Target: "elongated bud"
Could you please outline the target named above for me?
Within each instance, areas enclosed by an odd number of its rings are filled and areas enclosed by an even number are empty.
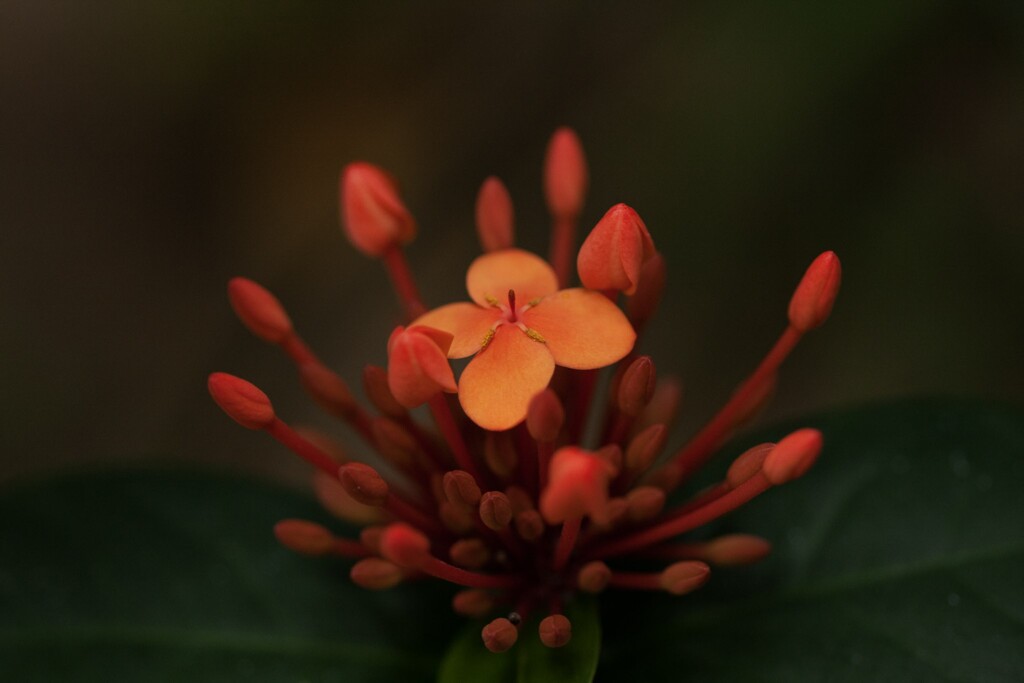
[[[603,561],[592,561],[581,568],[578,573],[577,578],[577,584],[581,591],[594,594],[604,591],[611,579],[612,573],[608,566]]]
[[[348,463],[339,469],[339,480],[344,489],[353,499],[365,505],[378,507],[384,504],[389,492],[388,485],[375,469],[368,465],[361,463]]]
[[[413,461],[413,456],[418,450],[418,445],[415,439],[404,426],[391,419],[382,417],[374,420],[372,424],[372,430],[381,455],[390,461],[402,465],[410,465]]]
[[[217,372],[210,375],[208,379],[208,389],[213,399],[226,414],[247,429],[260,430],[267,428],[276,418],[271,402],[265,393],[252,384],[242,379],[226,373]]]
[[[538,511],[531,509],[517,513],[514,518],[514,523],[516,531],[520,537],[527,541],[531,542],[539,539],[544,533],[546,528],[543,519]]]
[[[596,523],[602,524],[608,521],[608,493],[609,481],[615,469],[605,460],[595,454],[571,446],[559,449],[553,456],[550,464],[548,484],[540,496],[540,510],[545,520],[551,525],[587,515]]]
[[[440,519],[445,526],[456,534],[460,535],[468,533],[474,528],[474,510],[465,506],[455,504],[450,501],[444,501],[439,504],[438,512]]]
[[[659,253],[655,253],[642,265],[636,291],[628,300],[626,307],[629,319],[636,328],[644,326],[653,316],[657,310],[666,284],[666,266],[663,258]]]
[[[514,246],[514,214],[512,201],[504,184],[497,177],[491,176],[484,181],[477,196],[475,211],[476,225],[482,248],[486,252],[510,248]]]
[[[507,528],[512,521],[513,515],[511,504],[507,496],[503,493],[495,491],[484,493],[480,501],[479,510],[480,518],[488,528],[497,531]]]
[[[479,538],[460,539],[453,543],[449,551],[449,556],[454,564],[469,569],[478,569],[484,566],[490,560],[491,554],[486,544]]]
[[[386,527],[380,526],[366,526],[360,532],[360,542],[372,551],[378,553],[380,552],[380,542]]]
[[[386,527],[381,535],[379,547],[383,557],[401,567],[410,568],[417,568],[427,559],[430,553],[430,543],[427,537],[409,525],[402,523],[395,523]]]
[[[560,400],[555,392],[551,389],[547,388],[532,398],[528,407],[526,421],[527,428],[531,436],[540,443],[551,443],[556,440],[564,422],[565,416],[564,409]]]
[[[278,522],[274,527],[274,534],[278,541],[288,549],[301,554],[312,556],[320,556],[328,553],[333,546],[334,536],[330,531],[321,525],[309,521],[296,519],[288,519]]]
[[[379,558],[364,558],[356,563],[350,570],[350,578],[356,585],[369,590],[386,590],[400,583],[404,577],[402,569],[392,562]]]
[[[277,344],[293,332],[292,322],[278,299],[269,291],[254,281],[241,277],[235,277],[228,282],[228,294],[229,300],[236,314],[246,327],[256,336],[268,342]]]
[[[823,438],[821,432],[815,429],[805,428],[796,431],[785,437],[768,454],[763,463],[762,470],[770,482],[776,485],[784,483],[800,477],[814,464],[823,446]]]
[[[447,358],[447,352],[453,336],[438,330],[421,326],[415,326],[407,329],[398,327],[389,341],[388,387],[397,401],[406,408],[413,408],[423,404],[439,392],[455,393],[457,388],[452,370]]]
[[[511,648],[515,643],[518,637],[518,631],[514,625],[506,618],[498,618],[483,627],[481,634],[485,647],[492,652],[497,653],[503,652]]]
[[[533,499],[527,491],[521,487],[512,485],[505,488],[505,493],[509,500],[514,514],[518,514],[524,511],[534,509]]]
[[[337,517],[358,524],[368,524],[380,521],[382,512],[377,508],[360,503],[350,496],[336,478],[331,477],[318,469],[313,476],[313,487],[316,498],[325,509]]]
[[[644,429],[653,424],[665,424],[668,428],[672,426],[677,416],[681,402],[683,389],[680,381],[674,377],[665,377],[658,381],[653,395],[648,405],[641,415],[635,428],[638,431]]]
[[[618,392],[618,404],[620,411],[631,417],[639,415],[652,399],[656,384],[655,368],[652,359],[648,356],[640,356],[629,365],[620,382]]]
[[[771,550],[771,544],[766,540],[757,536],[745,534],[729,534],[715,539],[707,543],[705,550],[705,557],[709,563],[721,566],[737,566],[749,564],[759,561],[769,554]]]
[[[775,444],[765,443],[750,448],[734,460],[726,473],[726,482],[730,487],[735,488],[760,472],[769,453],[775,448]]]
[[[575,132],[566,126],[556,130],[548,144],[544,167],[544,185],[546,201],[551,214],[557,218],[572,219],[578,216],[582,208],[588,184],[588,169],[581,142]]]
[[[489,469],[500,477],[507,477],[514,471],[518,463],[518,457],[515,447],[508,434],[503,433],[487,432],[484,444],[484,459]]]
[[[619,290],[632,297],[640,281],[642,265],[654,255],[654,245],[646,226],[634,210],[625,204],[617,204],[610,209],[594,227],[581,246],[577,259],[577,268],[581,281],[585,287],[597,290]]]
[[[462,470],[455,470],[445,473],[443,480],[443,488],[446,498],[452,503],[464,506],[476,506],[479,502],[482,494],[479,486],[472,475]]]
[[[624,457],[624,462],[626,470],[629,474],[634,476],[647,470],[654,462],[666,442],[668,430],[664,424],[653,424],[635,436],[628,445]]]
[[[660,577],[661,588],[674,595],[682,595],[693,591],[705,583],[710,575],[710,569],[707,564],[697,561],[683,561],[671,565],[663,571]]]
[[[310,395],[326,412],[341,417],[350,413],[356,406],[355,401],[346,383],[335,373],[320,363],[315,362],[302,364],[299,369],[300,377],[304,387]]]
[[[394,418],[401,418],[405,416],[407,411],[395,398],[388,385],[388,379],[387,370],[379,366],[369,365],[364,368],[363,375],[364,390],[367,397],[376,409],[385,415]]]
[[[642,486],[633,489],[627,493],[626,498],[628,505],[627,516],[631,521],[636,522],[652,519],[660,513],[665,504],[666,496],[664,491],[654,486]]]
[[[543,619],[539,625],[539,636],[542,643],[546,646],[552,648],[559,648],[564,646],[570,642],[572,633],[571,623],[564,615],[558,614],[554,614]]]
[[[369,163],[359,162],[347,165],[341,175],[340,190],[342,222],[346,233],[353,245],[368,256],[379,257],[392,248],[412,240],[416,231],[415,223],[399,196],[393,180],[381,169]]]
[[[612,477],[616,476],[621,471],[623,460],[623,452],[621,448],[618,444],[609,444],[602,447],[595,452],[595,455],[603,460],[609,465],[609,470]]]
[[[461,591],[454,596],[452,602],[453,610],[458,614],[469,617],[476,618],[481,618],[485,616],[493,610],[495,606],[495,600],[490,592],[480,589],[471,589]]]
[[[840,287],[841,279],[841,267],[839,259],[833,251],[827,251],[818,256],[808,268],[791,299],[788,312],[790,324],[799,331],[806,332],[823,324],[829,316]]]

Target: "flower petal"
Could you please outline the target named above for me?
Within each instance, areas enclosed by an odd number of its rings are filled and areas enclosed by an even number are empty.
[[[464,358],[479,351],[499,316],[499,310],[492,308],[482,308],[474,303],[463,302],[445,305],[428,312],[414,321],[411,326],[421,325],[438,329],[450,333],[454,338],[447,353],[449,358]]]
[[[459,383],[459,399],[468,417],[481,427],[495,431],[507,430],[525,419],[530,400],[546,387],[554,371],[554,361],[545,344],[533,340],[514,324],[503,324],[498,327],[492,340],[469,364],[461,375]]]
[[[605,296],[597,292],[578,288],[559,291],[526,311],[521,318],[524,324],[538,333],[545,341],[556,363],[561,366],[577,369],[592,369],[606,366],[621,359],[632,350],[636,337],[634,330],[621,310]]]
[[[517,302],[521,305],[537,298],[549,295],[557,290],[557,278],[550,265],[540,257],[527,251],[513,248],[487,253],[474,260],[467,273],[466,284],[470,297],[479,304],[486,307],[491,306],[495,303],[507,304],[509,290],[515,290]]]

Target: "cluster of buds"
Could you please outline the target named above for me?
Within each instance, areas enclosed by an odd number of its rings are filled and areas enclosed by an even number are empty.
[[[354,246],[386,267],[408,320],[389,336],[387,367],[367,366],[362,379],[370,408],[357,401],[343,379],[323,364],[302,340],[276,296],[243,277],[229,282],[229,299],[240,319],[256,336],[280,347],[295,364],[305,389],[324,410],[348,423],[365,444],[366,456],[355,459],[325,436],[295,430],[278,417],[267,396],[248,381],[220,372],[209,376],[209,390],[221,409],[245,427],[267,433],[315,467],[314,491],[329,512],[363,527],[357,538],[343,538],[315,522],[289,519],[274,529],[281,544],[301,554],[352,557],[351,581],[369,590],[381,590],[427,575],[461,587],[451,604],[460,615],[491,619],[482,630],[483,645],[496,653],[512,647],[528,618],[539,620],[539,638],[549,648],[566,645],[573,629],[563,607],[577,593],[599,593],[609,588],[689,593],[707,581],[713,566],[742,565],[766,556],[770,542],[752,535],[732,534],[698,542],[680,537],[734,510],[769,489],[805,474],[823,447],[820,431],[806,428],[748,450],[732,463],[723,480],[701,491],[680,507],[666,511],[666,502],[771,396],[779,367],[805,333],[826,321],[841,282],[839,260],[829,251],[814,259],[790,300],[787,326],[771,350],[709,423],[675,453],[663,453],[681,399],[678,381],[657,377],[652,358],[636,353],[637,340],[657,307],[665,281],[665,265],[642,219],[624,203],[612,207],[586,237],[574,262],[583,287],[569,287],[575,234],[588,184],[585,158],[575,132],[560,128],[552,138],[544,166],[544,189],[553,221],[549,261],[515,247],[512,201],[500,179],[486,179],[477,198],[476,221],[483,254],[471,264],[465,281],[471,301],[426,309],[401,249],[417,229],[389,175],[367,163],[350,164],[341,175],[341,221]],[[599,369],[613,367],[607,398],[597,397]],[[450,360],[472,357],[457,381]]]

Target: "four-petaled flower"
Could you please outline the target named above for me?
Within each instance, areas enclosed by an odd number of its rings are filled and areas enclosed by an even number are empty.
[[[581,370],[601,368],[620,360],[632,350],[636,335],[625,314],[602,293],[581,288],[558,290],[556,275],[546,261],[529,252],[512,248],[479,256],[467,271],[466,284],[472,302],[453,303],[439,307],[418,318],[413,324],[435,328],[454,335],[447,357],[454,359],[475,355],[459,379],[459,399],[467,416],[484,429],[499,431],[513,427],[525,418],[530,400],[547,386],[556,365]]]

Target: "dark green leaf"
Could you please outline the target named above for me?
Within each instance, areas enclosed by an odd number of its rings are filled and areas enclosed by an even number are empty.
[[[826,449],[819,463],[804,479],[769,493],[727,520],[727,528],[763,534],[777,545],[773,558],[760,566],[716,572],[707,588],[685,599],[655,598],[642,603],[617,598],[604,605],[606,644],[599,680],[682,681],[1024,681],[1024,454],[1024,420],[1018,411],[973,403],[932,401],[899,404],[804,421],[799,426],[818,426],[826,435]]]
[[[533,619],[521,629],[519,639],[512,650],[498,654],[489,652],[483,645],[480,634],[482,623],[475,623],[467,627],[452,645],[444,659],[438,680],[442,683],[463,683],[469,681],[485,681],[489,683],[587,683],[592,680],[597,666],[601,636],[596,603],[588,598],[572,601],[566,613],[572,624],[572,639],[566,647],[555,649],[545,647],[540,641],[537,630],[539,618]]]
[[[272,523],[284,517],[324,518],[314,503],[298,495],[256,483],[200,474],[134,472],[73,477],[20,488],[0,494],[0,681],[402,681],[433,680],[441,653],[458,623],[447,604],[451,594],[432,583],[373,594],[355,587],[347,579],[348,561],[296,556],[278,547],[271,533]]]

